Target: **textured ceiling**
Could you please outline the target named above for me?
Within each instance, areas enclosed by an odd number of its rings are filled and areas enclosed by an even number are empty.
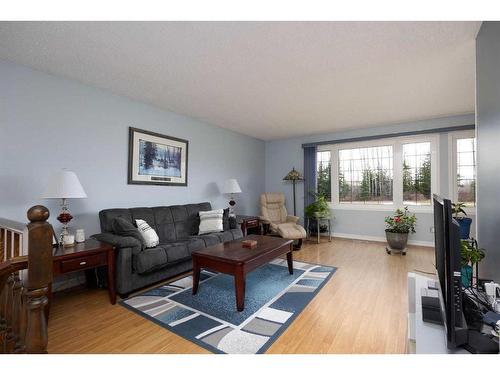
[[[473,112],[474,106],[475,37],[481,22],[0,22],[0,58],[24,64],[49,73],[70,78],[245,134],[266,140],[318,133],[322,133]]]

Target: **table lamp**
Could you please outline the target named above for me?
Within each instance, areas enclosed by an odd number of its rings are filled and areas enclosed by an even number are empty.
[[[235,216],[234,210],[234,206],[236,203],[234,200],[234,194],[240,193],[242,192],[240,187],[236,179],[229,179],[227,180],[226,180],[223,186],[222,193],[231,195],[230,196],[229,206],[229,212],[230,216]]]
[[[68,235],[68,224],[73,217],[70,213],[67,202],[67,199],[72,198],[88,198],[78,178],[74,172],[66,170],[61,170],[51,177],[47,187],[41,198],[50,199],[62,199],[61,210],[57,220],[61,222],[63,227],[59,239],[61,245],[64,241],[64,237]]]
[[[294,216],[296,216],[296,182],[299,181],[303,181],[304,179],[300,172],[296,171],[294,167],[293,168],[283,179],[285,181],[292,181],[293,187],[293,208]]]

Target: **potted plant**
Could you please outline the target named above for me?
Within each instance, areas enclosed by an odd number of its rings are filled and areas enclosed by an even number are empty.
[[[409,233],[415,233],[415,228],[417,219],[415,215],[409,213],[408,207],[404,207],[404,209],[397,209],[394,215],[385,218],[386,228],[386,237],[389,247],[385,250],[390,254],[392,250],[396,250],[401,251],[405,256]]]
[[[467,206],[463,203],[459,202],[457,203],[453,203],[452,206],[453,214],[453,218],[459,223],[460,227],[460,239],[468,239],[470,236],[470,230],[472,219],[467,217],[466,218],[467,214],[464,209]]]
[[[485,250],[481,248],[478,248],[477,241],[472,239],[472,240],[461,239],[461,278],[462,286],[465,288],[469,288],[472,284],[473,266],[481,261],[485,256]]]
[[[330,217],[330,209],[325,195],[320,193],[310,192],[315,198],[314,202],[305,207],[304,213],[307,218],[311,221],[310,231],[313,233],[317,233],[318,228],[318,218],[326,218]],[[327,225],[320,225],[320,232],[323,232],[327,230]]]

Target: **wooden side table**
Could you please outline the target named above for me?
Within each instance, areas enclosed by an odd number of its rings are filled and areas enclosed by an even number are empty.
[[[243,236],[247,236],[249,234],[255,234],[262,235],[262,228],[259,217],[255,216],[237,215],[236,217],[236,221],[240,226],[243,233]]]
[[[56,276],[84,270],[93,269],[103,266],[107,266],[107,278],[110,303],[115,305],[116,301],[115,278],[115,255],[113,246],[93,239],[88,239],[82,243],[77,243],[73,246],[69,247],[65,247],[59,246],[54,248],[53,257],[53,275]],[[50,286],[49,291],[49,302],[47,306],[49,306],[52,298],[52,291]]]

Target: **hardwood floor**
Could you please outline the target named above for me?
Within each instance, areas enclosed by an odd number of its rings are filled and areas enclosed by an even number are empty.
[[[407,315],[407,272],[415,270],[433,272],[434,253],[432,248],[410,246],[406,256],[386,254],[383,243],[334,238],[331,243],[325,241],[319,245],[306,242],[301,250],[293,253],[296,260],[335,266],[339,268],[328,283],[290,326],[269,349],[266,353],[406,353]],[[49,353],[208,353],[206,350],[131,312],[119,305],[110,305],[106,290],[82,290],[54,296],[49,325]]]

